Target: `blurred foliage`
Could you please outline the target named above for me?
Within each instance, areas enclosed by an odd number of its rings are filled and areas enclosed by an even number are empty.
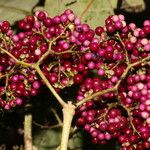
[[[61,137],[61,129],[48,129],[44,130],[41,130],[35,134],[34,141],[33,141],[35,146],[38,147],[38,150],[56,150],[60,143]],[[69,140],[68,149],[69,150],[83,150],[82,134],[79,131],[76,135],[75,133],[74,136]]]
[[[25,1],[15,0],[0,0],[0,20],[7,20],[11,22],[9,23],[13,23],[18,20],[23,18],[27,15],[31,14],[31,12],[33,8],[38,2],[38,0],[29,0]]]
[[[64,10],[69,8],[73,10],[77,16],[81,17],[82,21],[87,23],[91,25],[89,26],[95,27],[99,25],[104,25],[104,22],[108,15],[112,15],[114,13],[114,9],[118,6],[117,5],[118,0],[45,0],[45,3],[44,0],[29,0],[25,1],[15,0],[0,0],[0,16],[1,20],[8,20],[12,23],[13,23],[18,20],[23,18],[27,15],[31,14],[33,11],[38,10],[44,9],[45,10],[49,13],[49,15],[53,17],[53,16],[61,14]],[[132,9],[134,9],[138,11],[140,11],[144,10],[145,6],[143,0],[123,0],[122,9],[126,9],[128,11],[132,11]],[[40,3],[43,5],[38,5],[36,4]]]
[[[111,14],[113,14],[113,10],[116,6],[117,2],[117,0],[54,0],[56,1],[50,0],[46,0],[45,5],[45,9],[50,15],[51,16],[55,16],[57,13],[57,15],[61,13],[66,9],[72,9],[77,16],[81,17],[82,21],[88,23],[90,26],[95,27],[98,25],[104,25],[104,21],[107,16]]]
[[[82,20],[82,22],[87,22],[90,26],[95,27],[99,25],[104,25],[105,20],[107,17],[109,15],[121,13],[127,16],[126,17],[128,22],[138,21],[139,25],[143,19],[150,17],[150,0],[28,0],[24,1],[18,0],[0,0],[0,20],[9,20],[12,24],[37,10],[46,10],[51,17],[61,14],[66,9],[72,9]],[[22,108],[18,108],[9,112],[0,112],[0,145],[4,144],[8,145],[6,149],[12,149],[12,145],[23,145],[23,120],[25,112],[25,108],[23,106]],[[30,100],[32,107],[30,111],[33,115],[33,121],[43,125],[53,125],[57,123],[53,113],[50,111],[50,107],[56,109],[61,119],[62,117],[61,109],[55,101],[54,97],[44,88],[39,96],[35,97]],[[61,136],[61,128],[51,129],[42,129],[33,124],[33,142],[36,147],[40,150],[54,150],[59,145]],[[119,149],[114,142],[111,142],[106,145],[92,145],[89,136],[83,131],[79,131],[70,139],[69,144],[69,149],[72,150],[96,150],[113,149],[111,150]],[[72,88],[64,90],[61,95],[65,100],[70,99],[72,95],[75,95],[76,88]]]
[[[41,130],[34,135],[34,141],[33,141],[35,146],[39,149],[37,150],[50,150],[48,149],[52,150],[56,150],[56,149],[60,143],[61,134],[61,130],[59,129],[54,130],[50,129],[46,129],[48,130]]]

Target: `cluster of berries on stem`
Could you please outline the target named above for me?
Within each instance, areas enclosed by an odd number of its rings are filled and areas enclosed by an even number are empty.
[[[90,134],[93,143],[105,144],[110,140],[114,139],[122,146],[122,150],[142,150],[150,148],[150,41],[149,37],[150,33],[150,20],[144,20],[143,27],[139,28],[133,23],[127,24],[123,15],[116,15],[110,16],[106,19],[104,27],[99,26],[93,29],[87,24],[81,23],[78,17],[70,10],[66,10],[61,15],[51,18],[45,11],[38,11],[32,16],[28,16],[18,22],[18,27],[16,33],[12,30],[8,21],[4,21],[0,22],[0,107],[6,110],[8,110],[26,103],[26,97],[35,96],[39,92],[42,85],[46,85],[63,107],[67,103],[58,95],[59,91],[67,87],[70,87],[75,84],[78,88],[75,107],[76,107],[75,117],[77,126],[82,128]]]

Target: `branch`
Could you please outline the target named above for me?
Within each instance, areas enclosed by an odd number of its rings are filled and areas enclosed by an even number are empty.
[[[33,120],[33,124],[42,129],[52,129],[62,127],[62,124],[50,125],[43,125],[34,121]]]
[[[52,44],[64,34],[66,30],[70,25],[70,24],[66,26],[61,34],[55,38],[51,41],[49,41],[49,46],[48,51],[44,54],[42,56],[38,61],[37,63],[38,65],[50,54],[51,50]]]
[[[53,94],[58,101],[61,105],[63,108],[66,104],[64,101],[55,90],[49,82],[39,67],[40,66],[36,66],[34,67],[37,72],[46,85]]]
[[[1,50],[9,56],[18,64],[22,65],[26,67],[32,67],[32,64],[27,63],[19,60],[13,56],[10,52],[6,50],[1,47],[0,48]]]
[[[129,121],[134,132],[138,134],[139,136],[140,134],[136,129],[132,121],[131,112],[132,111],[123,105],[119,105],[125,109],[129,118]]]
[[[30,67],[34,68],[42,79],[46,85],[50,90],[56,98],[61,105],[64,106],[66,104],[63,100],[57,93],[53,87],[51,85],[41,70],[40,71],[39,64],[40,62],[38,61],[37,63],[33,64],[27,63],[19,60],[15,57],[8,51],[0,47],[1,50],[13,59],[16,63],[17,64],[19,64],[25,67]],[[45,56],[40,58],[43,58],[39,60],[41,61],[48,55],[44,55]],[[59,36],[56,38],[57,39]]]
[[[70,102],[69,102],[64,106],[63,111],[63,118],[64,116],[63,121],[63,128],[61,141],[60,150],[67,150],[67,148],[69,137],[71,126],[72,120],[75,113],[75,106]]]
[[[45,53],[44,53],[40,59],[39,59],[37,63],[38,65],[49,55],[51,50],[52,42],[50,42],[49,45],[49,50]]]
[[[53,113],[59,125],[62,125],[63,124],[55,109],[51,108],[51,110]]]
[[[24,140],[25,150],[33,150],[32,139],[32,115],[31,114],[27,114],[25,115],[24,128]]]
[[[86,97],[82,100],[76,103],[75,106],[78,107],[85,103],[86,102],[93,99],[95,97],[97,97],[106,93],[110,92],[117,91],[118,88],[123,79],[126,77],[131,68],[132,68],[146,61],[149,61],[150,59],[150,55],[148,56],[147,57],[136,62],[128,65],[128,66],[120,78],[120,80],[118,80],[118,81],[114,87],[110,88],[105,90],[99,91],[87,97]]]
[[[109,92],[115,91],[117,89],[114,87],[112,88],[110,88],[105,90],[99,91],[91,95],[76,103],[75,106],[78,107],[85,103],[86,102],[93,99],[95,97],[97,97],[101,95],[105,94]]]

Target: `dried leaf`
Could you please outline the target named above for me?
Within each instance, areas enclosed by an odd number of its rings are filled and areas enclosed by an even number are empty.
[[[132,0],[124,0],[122,4],[121,8],[124,9],[129,12],[137,12],[135,13],[143,11],[145,9],[145,5],[143,0],[136,0],[138,1]]]

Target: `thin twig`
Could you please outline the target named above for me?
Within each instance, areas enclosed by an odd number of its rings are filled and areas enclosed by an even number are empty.
[[[51,125],[43,125],[34,121],[33,120],[33,124],[36,125],[36,126],[41,128],[42,129],[52,129],[62,127],[62,125],[61,124]]]
[[[125,46],[119,34],[120,33],[115,34],[118,36],[118,39],[123,47],[124,53],[125,51],[126,63],[129,64],[130,64],[130,62],[127,50],[126,51]]]
[[[56,119],[60,125],[62,125],[62,121],[58,115],[55,109],[51,108],[51,110],[56,118]]]
[[[49,41],[49,46],[48,51],[44,54],[42,56],[38,61],[37,63],[39,66],[41,62],[50,54],[51,50],[52,44],[64,34],[66,30],[69,26],[70,24],[66,26],[61,34],[55,38],[51,41]]]
[[[126,110],[127,114],[128,115],[130,124],[134,132],[138,134],[139,136],[140,134],[136,129],[132,121],[131,114],[131,110],[124,106],[125,105],[119,105],[122,107]]]

